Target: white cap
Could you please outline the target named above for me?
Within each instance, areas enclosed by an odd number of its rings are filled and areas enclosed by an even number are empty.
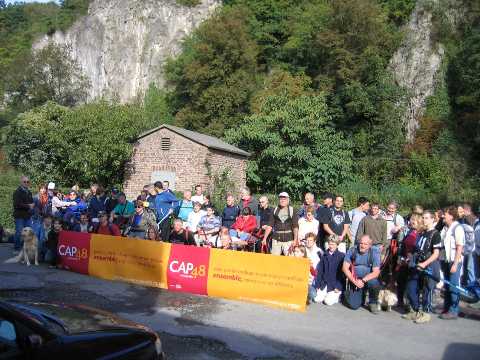
[[[49,182],[48,185],[47,189],[50,190],[54,190],[55,188],[55,183],[51,182]]]
[[[281,192],[278,196],[278,197],[282,197],[289,198],[289,194],[286,192]]]

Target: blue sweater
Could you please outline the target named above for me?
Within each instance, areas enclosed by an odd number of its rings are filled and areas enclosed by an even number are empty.
[[[315,283],[315,287],[318,289],[322,289],[327,285],[327,291],[332,291],[336,288],[342,291],[344,284],[344,276],[342,270],[343,262],[345,254],[342,253],[337,250],[332,254],[327,250],[321,257],[319,262],[317,266],[317,275]]]
[[[237,204],[232,206],[226,206],[223,211],[222,216],[222,226],[227,227],[229,230],[233,224],[238,216],[240,215],[240,208]]]
[[[178,204],[178,200],[175,196],[171,190],[167,190],[160,193],[156,195],[155,200],[155,209],[157,213],[157,219],[160,223],[164,219],[170,210],[174,210]]]

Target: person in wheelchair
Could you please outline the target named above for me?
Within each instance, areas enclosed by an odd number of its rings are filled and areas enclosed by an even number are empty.
[[[218,235],[221,225],[221,219],[215,215],[214,210],[212,206],[208,206],[206,209],[206,215],[202,217],[197,227],[197,233],[195,236],[195,241],[198,246],[202,246],[217,247],[217,243]]]

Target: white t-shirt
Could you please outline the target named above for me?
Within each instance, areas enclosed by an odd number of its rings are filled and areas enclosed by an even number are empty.
[[[298,236],[299,240],[301,240],[305,239],[306,234],[311,232],[317,235],[319,227],[319,221],[314,218],[310,221],[309,221],[305,218],[300,218],[298,221],[299,229]]]
[[[194,195],[191,197],[191,201],[194,203],[197,202],[201,204],[202,206],[204,202],[204,195],[202,194],[200,195]]]
[[[445,226],[441,231],[442,247],[445,249],[441,253],[440,259],[449,262],[453,262],[455,258],[456,252],[456,245],[465,245],[465,233],[463,227],[455,220],[449,227]]]
[[[197,227],[202,217],[206,215],[206,211],[202,210],[198,212],[193,211],[189,213],[188,218],[186,224],[186,226],[190,231],[195,232],[197,231]]]
[[[359,225],[361,221],[366,215],[366,213],[356,208],[355,208],[350,211],[349,212],[349,216],[351,220],[350,231],[351,231],[353,242],[356,238],[356,237]]]
[[[384,216],[384,218],[387,222],[387,240],[391,240],[393,236],[392,231],[393,230],[395,226],[404,227],[405,225],[404,218],[400,215],[397,213],[392,216],[387,213]]]

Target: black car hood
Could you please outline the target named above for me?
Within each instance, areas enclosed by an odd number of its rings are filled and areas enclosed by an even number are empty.
[[[9,303],[22,312],[28,312],[30,316],[34,316],[36,318],[58,335],[62,333],[75,334],[96,331],[118,329],[144,330],[151,333],[155,333],[147,327],[119,317],[111,313],[84,305],[45,303]]]

